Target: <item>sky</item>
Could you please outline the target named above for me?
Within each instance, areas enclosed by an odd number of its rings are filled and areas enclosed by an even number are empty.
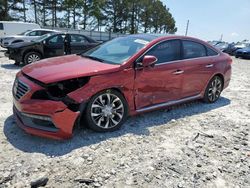
[[[185,35],[186,26],[188,19],[190,21],[189,25],[188,36],[196,37],[207,41],[210,40],[219,40],[223,34],[223,41],[231,42],[235,42],[245,40],[245,39],[250,40],[250,0],[162,0],[163,3],[169,8],[171,13],[175,19],[178,30],[176,34],[179,35]]]

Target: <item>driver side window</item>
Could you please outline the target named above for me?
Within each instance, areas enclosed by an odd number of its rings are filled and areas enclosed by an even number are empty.
[[[181,44],[180,40],[170,40],[168,41],[162,42],[153,47],[151,50],[146,53],[146,55],[150,55],[154,56],[158,59],[156,63],[157,64],[159,64],[173,61],[180,60],[181,58]]]
[[[53,36],[49,39],[48,40],[48,44],[63,44],[64,42],[65,35],[55,35],[57,36]]]

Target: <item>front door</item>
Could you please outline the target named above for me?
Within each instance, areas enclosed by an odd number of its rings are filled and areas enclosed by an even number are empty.
[[[57,34],[52,36],[47,39],[44,45],[44,54],[45,58],[52,57],[60,56],[64,55],[64,41],[65,35],[63,34]]]
[[[181,57],[181,44],[179,40],[168,40],[170,41],[165,41],[158,44],[148,51],[145,55],[153,55],[158,59],[154,67],[141,68],[137,68],[136,72],[135,85],[135,94],[136,92],[135,100],[136,108],[137,110],[154,105],[171,101],[180,99],[181,95],[182,80],[183,76],[182,73],[183,65],[182,61],[179,61]]]

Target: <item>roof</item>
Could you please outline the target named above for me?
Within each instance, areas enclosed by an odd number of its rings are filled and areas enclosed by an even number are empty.
[[[61,31],[50,29],[33,29],[29,31],[38,31],[36,30],[43,31],[48,31],[61,32]]]
[[[0,21],[0,23],[14,23],[12,24],[16,23],[29,24],[33,24],[37,25],[39,24],[26,22],[16,21]]]

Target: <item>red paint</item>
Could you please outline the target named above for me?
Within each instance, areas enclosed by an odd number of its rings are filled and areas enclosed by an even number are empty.
[[[143,58],[142,63],[142,65],[145,67],[147,67],[151,65],[157,61],[157,58],[155,56],[147,55]]]
[[[181,60],[161,65],[149,66],[138,68],[134,67],[135,61],[151,47],[160,41],[172,39],[187,39],[196,41],[216,50],[208,44],[197,39],[186,37],[168,36],[158,38],[154,40],[121,65],[114,65],[102,63],[75,55],[65,56],[47,59],[41,61],[24,67],[21,71],[29,76],[46,84],[78,77],[90,76],[89,82],[82,87],[68,94],[69,97],[79,103],[86,102],[95,94],[106,89],[114,88],[120,91],[126,98],[129,108],[129,114],[134,115],[138,114],[137,110],[156,104],[182,99],[186,97],[190,97],[198,94],[202,97],[209,81],[214,75],[219,74],[223,76],[224,80],[224,89],[228,86],[231,76],[231,67],[232,59],[227,55],[220,52],[218,56],[198,58],[197,59]],[[26,83],[30,87],[30,91],[18,101],[14,100],[14,104],[18,111],[32,114],[45,115],[51,117],[59,132],[53,133],[31,128],[24,124],[17,118],[17,124],[27,132],[36,135],[59,139],[68,138],[72,136],[72,130],[79,113],[71,111],[63,102],[59,101],[31,99],[32,93],[43,88],[28,79],[20,72],[16,75],[20,80]],[[153,63],[154,57],[149,57],[145,60],[144,65]],[[214,64],[213,68],[204,68],[210,64]],[[183,74],[174,74],[178,71],[183,71]]]

